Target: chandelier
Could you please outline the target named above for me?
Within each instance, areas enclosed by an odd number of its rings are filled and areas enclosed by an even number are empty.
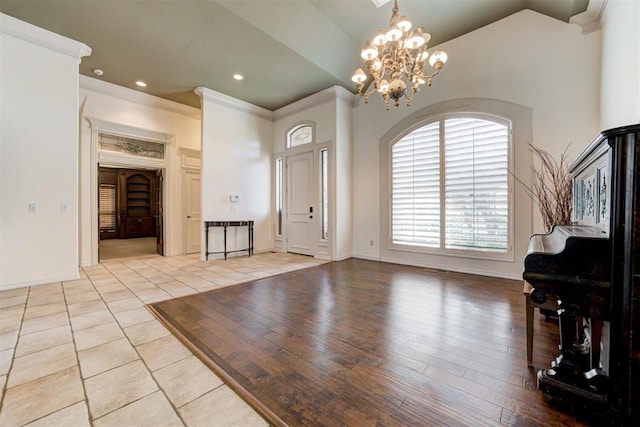
[[[429,56],[427,49],[427,43],[431,38],[430,34],[422,27],[412,30],[412,25],[406,16],[398,16],[398,1],[394,0],[394,4],[389,26],[386,30],[379,30],[373,38],[365,43],[360,55],[373,79],[372,86],[367,92],[364,87],[367,76],[362,68],[358,68],[352,77],[359,94],[365,98],[365,103],[368,103],[368,96],[375,91],[380,92],[388,111],[390,107],[390,99],[394,100],[394,105],[398,107],[402,97],[406,97],[406,105],[410,106],[411,100],[423,84],[431,86],[432,78],[437,75],[444,66],[447,60],[447,53],[440,51],[436,51]],[[431,74],[425,74],[424,68],[428,59],[429,66],[434,70]],[[411,85],[410,91],[406,90]]]

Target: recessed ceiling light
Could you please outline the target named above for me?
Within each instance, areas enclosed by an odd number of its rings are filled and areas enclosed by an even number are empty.
[[[143,81],[139,80],[135,82],[136,85],[140,87],[147,87],[147,84]]]
[[[102,69],[96,68],[92,70],[94,74],[98,76],[102,76],[104,73]]]
[[[237,73],[233,75],[233,78],[236,80],[243,80],[244,78],[241,74],[237,74]]]

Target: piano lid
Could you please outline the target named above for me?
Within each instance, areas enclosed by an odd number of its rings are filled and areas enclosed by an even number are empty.
[[[611,262],[611,240],[603,236],[601,228],[590,226],[554,226],[549,234],[536,234],[531,236],[527,253],[524,260],[524,269],[523,278],[535,287],[548,287],[550,283],[565,283],[569,285],[583,285],[601,288],[609,286]]]

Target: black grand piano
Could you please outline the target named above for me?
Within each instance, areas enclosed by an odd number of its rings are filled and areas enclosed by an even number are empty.
[[[549,234],[531,236],[528,251],[524,261],[523,278],[533,287],[531,298],[540,305],[548,298],[557,298],[560,335],[560,353],[549,367],[538,372],[538,387],[550,400],[565,403],[577,410],[593,412],[606,423],[640,425],[640,124],[602,131],[570,168],[574,189],[574,226],[554,226]]]

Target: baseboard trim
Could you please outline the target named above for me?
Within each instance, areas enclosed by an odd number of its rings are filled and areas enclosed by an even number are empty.
[[[430,263],[409,263],[405,260],[385,257],[373,257],[365,255],[354,254],[353,257],[361,259],[391,263],[403,265],[407,265],[437,270],[476,275],[480,276],[491,277],[514,280],[522,280],[522,275],[515,275],[507,273],[464,268],[457,267],[453,268],[446,266]]]
[[[17,282],[4,284],[0,285],[0,290],[6,290],[26,287],[42,285],[46,284],[50,284],[58,282],[76,280],[80,279],[80,274],[76,273],[75,275],[69,275],[61,276],[50,278],[31,281]]]

